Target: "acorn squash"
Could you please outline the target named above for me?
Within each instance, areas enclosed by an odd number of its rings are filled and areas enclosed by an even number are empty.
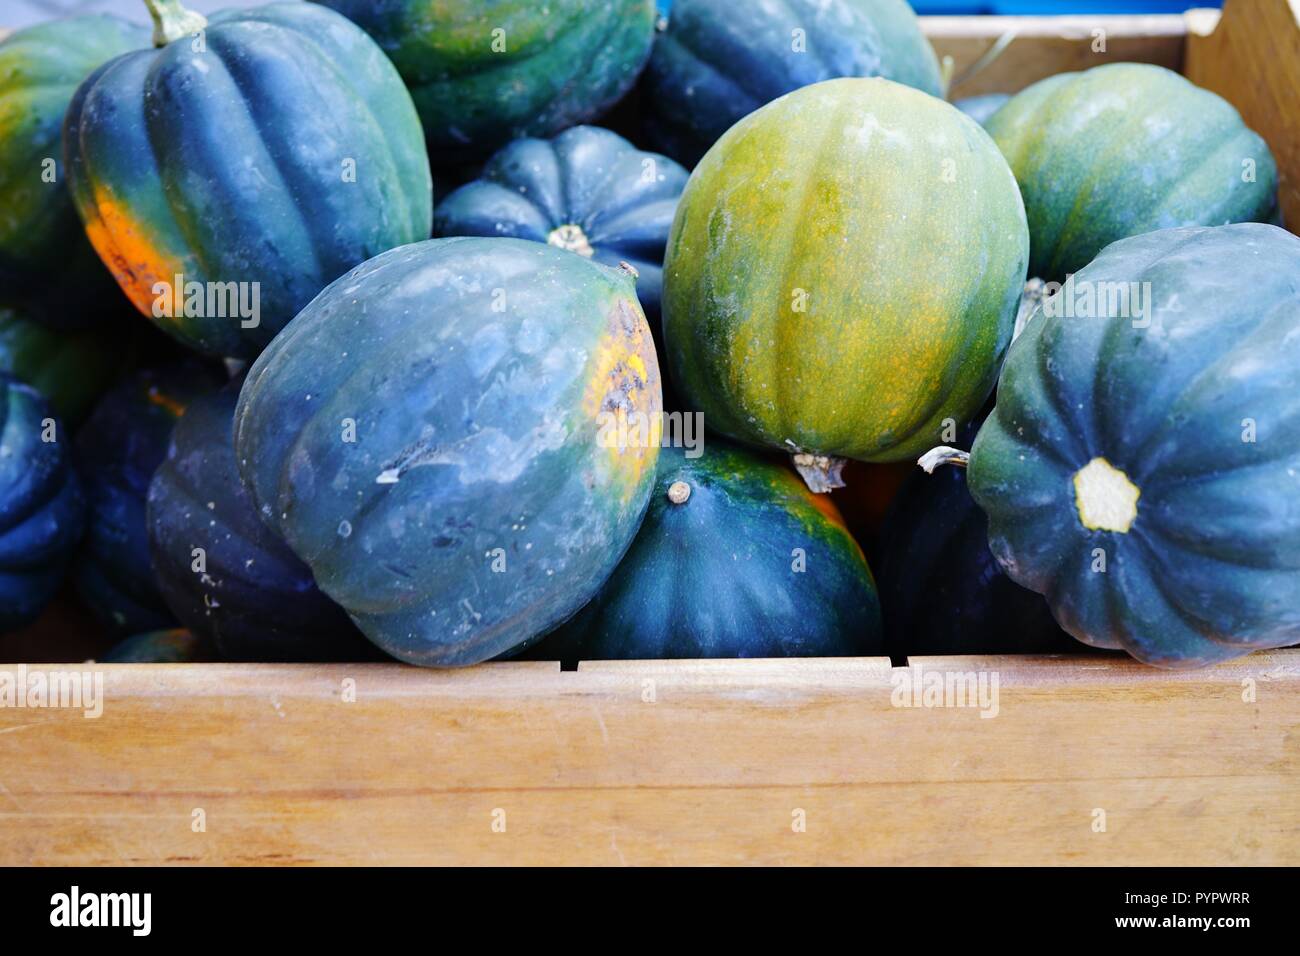
[[[396,71],[365,33],[334,12],[314,5],[285,3],[218,13],[209,22],[166,0],[145,0],[157,19],[156,49],[128,53],[98,68],[77,91],[68,110],[65,139],[72,194],[91,241],[137,309],[186,345],[213,355],[251,358],[328,283],[360,262],[384,250],[429,236],[432,212],[431,178],[416,113]]]
[[[213,660],[212,650],[205,640],[184,629],[176,628],[137,634],[118,642],[98,659],[102,663],[183,663],[206,662]]]
[[[219,387],[223,380],[216,369],[191,361],[186,363],[137,371],[107,393],[77,432],[75,456],[89,503],[88,532],[75,562],[73,574],[79,595],[112,633],[128,634],[168,628],[175,622],[160,593],[150,565],[145,501],[152,476],[166,455],[173,427],[193,397]]]
[[[430,155],[436,165],[452,165],[482,160],[512,139],[528,136],[548,137],[568,127],[591,121],[619,100],[631,88],[646,61],[653,41],[655,13],[653,0],[453,0],[431,4],[424,0],[318,0],[349,17],[372,35],[394,63],[409,88],[422,121]]]
[[[59,588],[85,526],[85,502],[72,463],[69,437],[44,398],[32,387],[0,373],[0,633],[17,629],[35,620]]]
[[[880,76],[941,96],[939,64],[910,6],[903,0],[783,0],[761,3],[738,3],[733,0],[677,0],[669,14],[666,30],[657,37],[643,83],[647,130],[652,146],[690,167],[737,121],[778,97],[802,87],[834,78]]]
[[[166,460],[155,471],[148,493],[147,515],[149,547],[158,588],[166,605],[185,627],[209,640],[223,660],[286,661],[349,661],[376,658],[377,652],[357,631],[341,608],[317,590],[309,569],[263,524],[240,480],[232,444],[232,422],[242,380],[233,381],[220,390],[194,398],[173,431]]]
[[[655,489],[643,525],[626,556],[595,598],[569,623],[529,654],[544,659],[671,659],[815,656],[867,656],[881,653],[880,611],[868,564],[828,496],[814,495],[787,466],[713,441],[698,458],[688,458],[680,448],[666,448],[661,452]]]
[[[437,236],[506,236],[545,242],[612,266],[626,260],[638,271],[636,292],[653,329],[659,321],[663,256],[677,202],[689,174],[668,157],[639,151],[619,135],[596,127],[580,126],[568,130],[551,140],[525,139],[514,141],[491,158],[479,178],[450,194],[435,210],[434,231]]]
[[[663,313],[667,360],[674,386],[713,430],[750,444],[791,452],[813,491],[836,488],[844,458],[890,462],[912,457],[935,444],[947,424],[967,422],[984,404],[1008,344],[1025,275],[1029,236],[1016,183],[994,143],[974,121],[943,101],[883,78],[831,80],[793,92],[751,114],[728,131],[696,168],[682,195],[665,258]]]
[[[1277,168],[1265,141],[1245,126],[1238,112],[1219,96],[1160,66],[1115,62],[1079,73],[1057,74],[1024,89],[987,120],[986,127],[1004,153],[1021,187],[1030,229],[1030,275],[1054,283],[1086,266],[1103,248],[1116,240],[1164,228],[1270,220],[1276,213]]]
[[[896,660],[918,655],[1077,653],[1086,649],[1060,629],[1042,595],[1023,588],[1007,577],[989,549],[988,520],[966,489],[966,475],[953,468],[928,476],[914,469],[891,506],[880,535],[877,576],[888,654]],[[968,426],[957,439],[963,447],[968,447],[977,429]]]
[[[124,53],[149,46],[147,29],[110,16],[90,15],[43,23],[17,32],[0,41],[0,304],[20,309],[31,319],[62,328],[91,326],[133,312],[85,236],[65,183],[62,138],[63,119],[77,86],[100,65]]]
[[[514,239],[452,238],[413,244],[374,258],[331,285],[280,334],[249,370],[236,412],[234,434],[239,470],[261,514],[311,569],[319,587],[343,607],[371,640],[399,659],[423,665],[468,665],[519,648],[567,619],[596,593],[634,537],[654,482],[662,399],[657,360],[631,275],[541,243]]]
[[[129,336],[116,335],[105,330],[58,331],[4,307],[0,307],[0,370],[34,387],[48,399],[57,416],[72,425],[79,423],[132,355],[134,348]]]
[[[1300,390],[1300,238],[1267,224],[1240,224],[1159,231],[1115,242],[1075,277],[1075,301],[1068,305],[1065,290],[1044,299],[1011,349],[999,381],[995,410],[980,430],[969,456],[970,493],[989,517],[991,550],[1012,580],[1045,595],[1060,625],[1085,644],[1126,650],[1140,660],[1164,666],[1194,666],[1300,641]],[[1082,289],[1094,289],[1091,307]]]

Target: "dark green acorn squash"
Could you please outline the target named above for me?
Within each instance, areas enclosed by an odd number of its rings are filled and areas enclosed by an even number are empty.
[[[377,656],[375,648],[360,635],[341,608],[317,590],[310,571],[262,521],[241,482],[232,445],[232,421],[242,379],[192,400],[173,432],[167,458],[155,472],[148,493],[148,535],[154,573],[164,601],[182,624],[211,641],[222,659],[263,661],[362,660]]]
[[[206,662],[213,660],[212,651],[206,640],[184,629],[168,629],[137,634],[123,640],[115,645],[100,658],[100,663],[183,663]]]
[[[332,11],[310,4],[286,3],[216,14],[196,38],[204,21],[163,0],[145,0],[158,17],[160,49],[133,52],[103,65],[79,88],[68,111],[65,137],[72,194],[91,241],[135,306],[181,342],[209,354],[250,358],[331,280],[378,252],[429,236],[432,211],[431,181],[417,116],[396,71],[366,34]]]
[[[989,548],[988,519],[967,491],[965,474],[953,468],[928,476],[914,469],[891,506],[880,535],[877,581],[883,613],[887,651],[896,660],[918,655],[1077,653],[1084,649],[1057,625],[1043,596],[1020,586],[1005,575]],[[976,429],[968,426],[957,439],[960,445],[968,448]]]
[[[1058,623],[1079,640],[1101,647],[1122,648],[1140,660],[1165,666],[1194,666],[1300,641],[1300,296],[1300,239],[1271,225],[1241,224],[1159,231],[1114,243],[1075,277],[1076,306],[1066,315],[1063,291],[1043,301],[1010,351],[999,381],[995,410],[980,431],[969,456],[969,491],[989,516],[991,549],[1011,579],[1046,596]],[[1116,289],[1137,282],[1150,310],[1101,295],[1088,310],[1081,289]]]
[[[374,37],[399,70],[417,106],[434,164],[449,165],[484,159],[512,139],[528,136],[548,137],[568,127],[590,121],[617,102],[631,88],[646,61],[653,41],[655,13],[653,0],[443,0],[432,4],[423,0],[317,0],[349,17]]]
[[[85,503],[71,459],[69,438],[44,397],[32,388],[0,373],[0,632],[8,632],[34,621],[59,588],[85,526]]]
[[[65,184],[62,139],[63,119],[77,86],[104,62],[149,44],[147,29],[109,16],[91,15],[40,24],[15,33],[0,42],[0,304],[18,308],[31,318],[61,328],[98,325],[109,315],[130,314],[131,309],[87,240]]]
[[[87,331],[57,331],[7,308],[0,307],[0,372],[7,373],[33,386],[49,400],[57,416],[71,424],[79,423],[130,357],[135,348],[128,342],[124,348],[124,335],[101,330]]]
[[[880,76],[941,96],[939,64],[910,6],[903,0],[777,0],[761,3],[726,0],[677,0],[670,12],[666,30],[657,37],[643,83],[651,145],[690,167],[737,121],[780,96],[805,86],[834,78]]]
[[[1114,63],[1077,73],[1056,74],[1018,93],[985,123],[1010,164],[1023,194],[1030,230],[1030,275],[1054,283],[1083,268],[1107,245],[1122,238],[1173,227],[1270,220],[1276,213],[1277,167],[1266,143],[1244,125],[1238,112],[1223,99],[1164,68],[1148,64]]]
[[[190,401],[203,392],[219,388],[223,380],[216,370],[193,361],[177,365],[137,371],[107,393],[77,433],[76,459],[90,505],[88,533],[75,562],[74,577],[79,594],[112,633],[127,634],[167,628],[175,622],[158,589],[151,569],[146,517],[146,499],[152,475],[165,458],[173,427]]]
[[[677,448],[665,448],[661,453],[654,493],[642,528],[621,563],[591,603],[570,622],[536,648],[532,656],[547,659],[664,659],[874,655],[882,653],[879,606],[868,565],[829,497],[814,495],[788,467],[714,441],[694,460]]]
[[[595,127],[580,126],[568,130],[551,140],[523,139],[511,143],[491,158],[478,179],[453,192],[435,209],[434,230],[438,236],[504,236],[547,242],[613,267],[626,260],[638,271],[637,295],[654,329],[659,320],[664,252],[678,199],[689,175],[680,165],[664,156],[640,151],[617,134]]]
[[[889,80],[852,78],[807,86],[763,107],[731,128],[696,168],[682,195],[665,260],[663,314],[666,357],[674,386],[690,408],[703,412],[708,427],[746,443],[791,452],[813,491],[837,487],[843,458],[898,462],[934,446],[948,420],[961,424],[977,414],[989,394],[1011,334],[1024,280],[1029,238],[1015,180],[991,139],[972,119],[939,99]]]
[[[277,337],[249,371],[235,415],[235,448],[241,473],[262,515],[309,567],[321,589],[345,608],[369,638],[395,657],[423,665],[462,665],[483,661],[527,644],[578,611],[604,582],[635,534],[651,491],[658,452],[661,393],[657,360],[631,275],[541,243],[512,239],[452,238],[410,245],[375,258],[332,284]]]

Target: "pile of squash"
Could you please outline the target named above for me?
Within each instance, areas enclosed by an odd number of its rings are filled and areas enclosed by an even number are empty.
[[[1118,63],[1048,78],[1012,96],[955,106],[944,100],[945,75],[904,0],[677,0],[666,17],[648,0],[326,0],[197,15],[174,0],[142,0],[154,28],[89,16],[27,28],[0,45],[0,632],[21,629],[74,592],[117,643],[104,660],[367,660],[454,667],[512,655],[546,659],[746,657],[1121,650],[1157,666],[1194,666],[1300,641],[1300,242],[1279,226],[1275,160],[1228,102],[1157,66]]]

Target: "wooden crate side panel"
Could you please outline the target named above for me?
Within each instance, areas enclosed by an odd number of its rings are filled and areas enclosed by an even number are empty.
[[[843,863],[1297,863],[1300,854],[1300,652],[1261,654],[1204,672],[1164,674],[1133,664],[1072,658],[921,659],[922,672],[998,675],[998,714],[984,719],[975,708],[902,708],[890,700],[903,673],[878,660],[729,661],[592,663],[569,673],[544,664],[501,664],[437,674],[393,665],[262,666],[124,665],[107,667],[104,716],[89,721],[76,711],[0,710],[0,863],[363,863],[711,863],[734,862]],[[206,830],[193,832],[195,810],[203,811]]]
[[[1279,196],[1286,225],[1294,232],[1300,229],[1300,0],[1226,0],[1221,19],[1189,16],[1190,31],[1187,45],[1186,74],[1194,82],[1223,96],[1240,111],[1246,123],[1267,141],[1279,165],[1280,181]]]
[[[1056,73],[1082,70],[1107,63],[1127,61],[1152,63],[1182,72],[1187,24],[1182,16],[948,17],[920,17],[923,29],[939,57],[952,56],[954,64],[952,99],[988,93],[1012,93]],[[1012,38],[1002,51],[976,72],[971,69],[1004,38]]]

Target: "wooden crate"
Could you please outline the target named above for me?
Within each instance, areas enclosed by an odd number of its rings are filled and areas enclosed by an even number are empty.
[[[1162,672],[1123,660],[1087,658],[927,658],[893,669],[886,659],[583,663],[575,673],[538,663],[491,664],[456,672],[430,672],[394,665],[123,665],[94,667],[104,677],[104,714],[89,720],[77,709],[0,709],[0,864],[231,863],[462,863],[1295,864],[1300,862],[1300,650],[1265,652],[1200,672]],[[954,96],[1014,90],[1052,73],[1128,58],[1176,68],[1231,100],[1278,155],[1288,223],[1300,223],[1300,21],[1295,0],[1228,0],[1222,17],[1205,11],[1185,17],[925,18],[938,53],[954,58]],[[997,680],[997,715],[973,707],[898,706],[898,684],[919,674]],[[1105,31],[1107,53],[1093,51],[1097,29]]]

